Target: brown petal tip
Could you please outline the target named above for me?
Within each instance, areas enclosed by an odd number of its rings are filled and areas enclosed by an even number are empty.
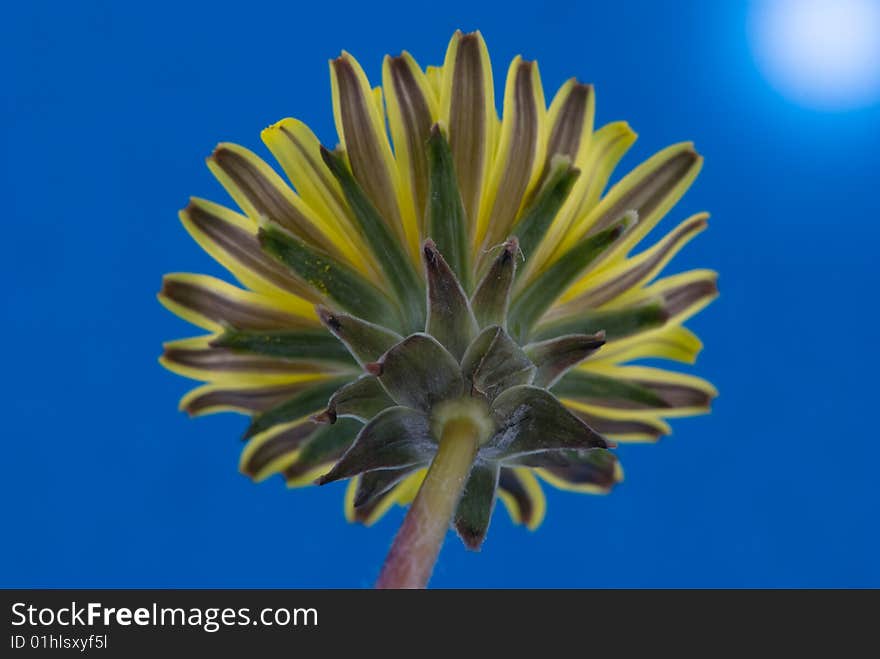
[[[459,530],[459,536],[468,550],[477,552],[481,551],[482,545],[486,535],[470,531],[462,532],[464,531]]]
[[[360,508],[369,501],[372,494],[372,492],[359,490],[353,502],[353,508]]]
[[[448,127],[445,121],[441,120],[437,120],[431,127],[429,134],[429,142],[435,143],[439,140],[449,140]]]
[[[315,308],[316,312],[321,323],[330,330],[334,332],[339,331],[342,326],[337,316],[330,310],[322,305],[317,305]]]
[[[325,425],[330,424],[334,424],[337,420],[337,415],[334,409],[329,408],[324,411],[311,417],[311,420],[316,423]]]

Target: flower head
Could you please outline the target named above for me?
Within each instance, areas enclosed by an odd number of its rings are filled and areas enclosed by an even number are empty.
[[[569,79],[546,107],[537,65],[515,57],[508,70],[501,118],[497,116],[489,57],[481,35],[455,33],[442,66],[422,69],[408,53],[384,59],[382,87],[372,88],[359,64],[347,52],[330,63],[333,105],[340,146],[328,151],[302,122],[287,118],[265,129],[261,136],[290,182],[248,149],[232,144],[219,144],[207,163],[241,211],[196,198],[179,215],[191,236],[238,280],[240,287],[202,274],[167,274],[159,298],[171,311],[207,331],[205,335],[166,343],[162,363],[173,372],[206,382],[183,397],[180,407],[194,415],[229,410],[252,416],[239,466],[256,481],[280,473],[291,487],[348,478],[347,517],[370,525],[395,503],[410,503],[448,430],[466,423],[475,442],[454,524],[467,546],[478,547],[486,534],[496,497],[502,500],[514,520],[536,528],[545,513],[540,481],[578,492],[605,493],[622,479],[613,441],[652,441],[671,431],[664,419],[707,412],[716,390],[698,377],[628,362],[654,357],[693,364],[702,344],[683,324],[717,295],[714,271],[700,270],[658,277],[675,252],[706,227],[707,214],[692,215],[647,249],[636,249],[694,181],[703,161],[688,142],[662,150],[605,191],[613,170],[636,137],[626,123],[614,122],[595,130],[593,87]]]

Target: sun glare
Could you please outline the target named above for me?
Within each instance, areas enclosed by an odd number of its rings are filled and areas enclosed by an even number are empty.
[[[843,110],[864,107],[880,101],[880,0],[759,0],[754,3],[750,18],[750,36],[752,49],[759,67],[772,85],[783,95],[800,104],[822,110]]]

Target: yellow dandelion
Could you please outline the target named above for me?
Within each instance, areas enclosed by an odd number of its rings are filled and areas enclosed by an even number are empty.
[[[664,277],[659,274],[674,255],[707,226],[705,212],[690,217],[648,248],[636,249],[695,180],[703,161],[689,142],[666,147],[604,192],[615,167],[637,137],[624,121],[594,129],[594,88],[571,79],[560,88],[547,108],[537,64],[516,57],[507,70],[502,116],[497,115],[489,56],[481,34],[454,34],[442,66],[421,68],[409,53],[384,59],[381,87],[372,88],[358,62],[346,52],[331,62],[332,104],[340,146],[328,151],[302,121],[284,118],[261,133],[287,180],[247,148],[220,143],[207,162],[239,210],[194,198],[179,216],[190,235],[238,280],[239,286],[203,274],[166,274],[159,299],[170,310],[208,333],[167,343],[160,363],[175,373],[205,382],[182,398],[181,408],[194,415],[230,410],[252,416],[239,468],[256,482],[279,473],[291,487],[347,479],[346,518],[371,525],[395,504],[412,505],[380,578],[380,587],[425,586],[450,523],[468,547],[480,547],[499,498],[514,521],[535,529],[546,511],[541,482],[576,492],[605,493],[623,479],[614,441],[654,441],[670,431],[666,418],[706,413],[716,391],[697,376],[631,363],[649,357],[693,364],[702,344],[683,324],[717,296],[716,273],[702,269]]]

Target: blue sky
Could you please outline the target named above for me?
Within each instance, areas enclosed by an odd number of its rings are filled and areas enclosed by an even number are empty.
[[[382,55],[408,49],[422,64],[439,63],[454,29],[482,30],[495,63],[497,83],[514,54],[538,60],[548,94],[571,75],[597,86],[597,123],[626,119],[640,135],[621,172],[672,142],[692,139],[707,161],[699,180],[667,220],[672,224],[703,208],[712,212],[709,229],[676,258],[669,271],[708,266],[719,271],[721,298],[689,324],[707,345],[694,372],[712,380],[721,392],[711,416],[673,422],[675,433],[658,444],[621,446],[627,481],[608,497],[577,496],[548,489],[548,518],[536,534],[517,527],[498,509],[482,553],[469,553],[451,536],[432,583],[438,587],[880,586],[880,489],[876,475],[880,454],[874,419],[877,261],[880,105],[826,112],[800,106],[765,78],[749,46],[748,3],[626,1],[610,3],[353,3],[21,3],[5,8],[0,26],[4,92],[0,183],[6,204],[2,247],[5,418],[0,586],[369,587],[403,514],[399,509],[370,530],[344,523],[341,484],[290,492],[277,479],[256,486],[236,471],[244,418],[227,414],[190,421],[175,408],[190,384],[158,367],[161,342],[193,332],[155,302],[163,272],[221,272],[186,235],[175,215],[191,195],[227,200],[203,163],[218,141],[235,141],[263,153],[258,131],[286,115],[303,119],[328,143],[334,142],[327,60],[346,48],[378,82]]]

